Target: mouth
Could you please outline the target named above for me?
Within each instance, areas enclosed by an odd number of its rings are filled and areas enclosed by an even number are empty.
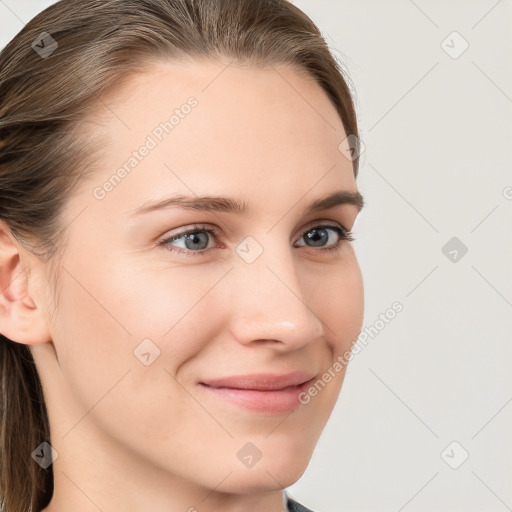
[[[305,391],[315,379],[315,374],[308,372],[296,372],[288,374],[259,374],[236,376],[199,382],[200,387],[213,396],[239,407],[264,414],[272,415],[289,413],[300,406],[299,395]]]

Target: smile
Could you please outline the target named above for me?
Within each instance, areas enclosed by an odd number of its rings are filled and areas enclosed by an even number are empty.
[[[262,374],[230,377],[200,382],[199,385],[211,395],[217,398],[231,403],[242,408],[265,414],[272,415],[290,413],[301,405],[298,396],[309,387],[316,376],[309,372],[296,372],[289,374],[278,375],[272,374]]]

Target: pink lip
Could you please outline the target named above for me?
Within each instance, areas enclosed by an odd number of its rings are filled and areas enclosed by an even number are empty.
[[[204,389],[218,398],[224,399],[244,408],[266,414],[277,414],[291,412],[300,405],[299,395],[308,388],[315,375],[308,372],[295,372],[288,374],[256,374],[223,378],[204,381],[199,383]]]

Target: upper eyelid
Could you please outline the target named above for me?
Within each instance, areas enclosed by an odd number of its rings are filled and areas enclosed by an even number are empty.
[[[175,238],[180,238],[185,235],[191,233],[212,230],[214,235],[219,235],[221,230],[214,225],[210,224],[196,224],[184,228],[180,231],[174,234],[166,235],[165,234],[161,241],[167,241],[171,240]],[[319,219],[307,224],[304,228],[300,229],[302,234],[310,230],[315,227],[322,225],[328,227],[332,224],[332,227],[340,227],[349,234],[351,230],[347,228],[342,224],[336,221]]]
[[[344,230],[348,232],[351,231],[347,228],[341,223],[337,221],[328,220],[324,220],[320,219],[320,220],[311,221],[311,223],[306,224],[306,225],[302,230],[303,232],[307,230],[320,225],[327,226],[331,225],[334,227],[340,227]]]

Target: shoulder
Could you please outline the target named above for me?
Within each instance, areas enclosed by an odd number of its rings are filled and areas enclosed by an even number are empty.
[[[287,494],[286,493],[287,507],[287,511],[290,512],[315,512],[310,509],[307,508],[296,501]]]

